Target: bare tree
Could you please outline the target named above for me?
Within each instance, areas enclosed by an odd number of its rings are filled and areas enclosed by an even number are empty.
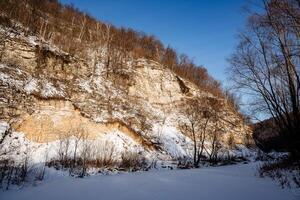
[[[170,48],[172,47],[167,47],[163,56],[162,63],[167,66],[171,69],[175,69],[174,68],[177,64],[178,61],[177,54],[174,49]]]
[[[192,139],[193,143],[193,163],[194,167],[199,167],[200,161],[203,154],[204,147],[204,143],[206,139],[207,135],[207,129],[209,121],[211,117],[211,114],[205,100],[201,99],[191,99],[193,100],[189,100],[185,103],[185,107],[183,109],[183,114],[186,116],[186,120],[182,123],[180,128],[182,132],[186,134]]]
[[[279,133],[286,141],[286,149],[290,151],[296,158],[300,156],[300,86],[300,67],[299,63],[300,53],[300,10],[299,1],[295,0],[267,0],[263,2],[263,13],[254,13],[250,16],[247,28],[240,36],[240,42],[235,52],[230,59],[231,66],[230,69],[231,77],[238,89],[242,89],[246,93],[250,95],[254,101],[252,103],[253,108],[260,113],[268,113],[275,121],[279,128]]]
[[[110,70],[111,64],[112,54],[113,48],[112,50],[111,45],[113,37],[112,31],[111,24],[107,24],[109,23],[105,24],[105,32],[103,34],[103,40],[105,41],[106,57],[105,66],[106,64],[106,77],[108,77],[111,69]]]
[[[78,38],[80,41],[81,41],[85,31],[86,21],[86,14],[84,13],[82,17],[83,18],[81,24],[80,32]]]
[[[209,161],[213,163],[217,161],[218,157],[219,149],[220,151],[221,145],[220,140],[222,131],[218,121],[216,121],[213,123],[214,127],[209,133],[208,136],[208,140],[210,143],[210,150],[208,154],[209,154]]]
[[[224,123],[221,122],[222,116],[221,118],[222,105],[220,101],[216,98],[207,98],[208,104],[208,106],[210,110],[210,116],[211,118],[210,123],[211,121],[210,127],[208,133],[208,140],[210,143],[209,161],[214,163],[215,162],[216,162],[218,158],[218,154],[221,147],[221,138],[224,132],[223,127]]]
[[[124,28],[117,28],[112,25],[98,21],[84,12],[76,8],[72,5],[62,5],[59,1],[39,0],[28,0],[24,1],[12,0],[0,0],[0,24],[11,28],[15,24],[22,24],[24,31],[28,34],[35,34],[43,38],[71,55],[75,55],[85,60],[90,57],[89,53],[92,47],[104,47],[107,52],[105,56],[106,76],[109,76],[111,72],[118,73],[121,71],[127,58],[144,58],[153,60],[159,62],[172,70],[180,76],[185,78],[191,81],[197,85],[216,94],[220,94],[221,90],[219,83],[209,76],[204,67],[195,65],[190,59],[186,58],[184,62],[179,63],[179,57],[174,49],[170,47],[166,47],[154,36]],[[95,56],[97,60],[102,56]]]

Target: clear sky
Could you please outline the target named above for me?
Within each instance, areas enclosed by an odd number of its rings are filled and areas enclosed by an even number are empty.
[[[247,0],[61,0],[62,3],[72,3],[80,9],[87,12],[96,18],[102,21],[109,22],[119,27],[121,26],[128,27],[154,35],[162,41],[165,45],[169,45],[176,49],[178,53],[184,53],[193,58],[196,64],[205,66],[213,77],[221,81],[226,85],[226,76],[224,72],[227,65],[226,59],[232,52],[237,42],[236,38],[238,31],[242,29],[246,20],[246,16],[242,8],[247,4]]]

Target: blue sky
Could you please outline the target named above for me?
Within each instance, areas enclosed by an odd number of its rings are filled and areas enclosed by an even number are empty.
[[[225,59],[232,53],[237,42],[236,37],[238,33],[244,26],[246,19],[246,15],[243,11],[243,6],[247,5],[247,0],[151,0],[61,0],[62,3],[72,3],[80,9],[89,13],[98,19],[119,26],[130,27],[136,30],[155,35],[158,38],[166,45],[170,45],[180,53],[184,53],[193,58],[196,64],[205,66],[210,74],[215,78],[222,81],[226,85],[226,80],[225,69],[228,64]]]

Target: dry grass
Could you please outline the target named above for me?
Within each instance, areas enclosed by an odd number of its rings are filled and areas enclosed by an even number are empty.
[[[140,154],[136,152],[124,152],[122,155],[122,159],[120,163],[119,167],[126,170],[131,171],[143,170],[147,168],[147,163],[145,157],[144,157]]]
[[[289,157],[285,158],[272,160],[267,161],[260,165],[258,172],[260,177],[269,177],[278,182],[282,188],[287,187],[289,188],[294,187],[300,187],[300,161]]]

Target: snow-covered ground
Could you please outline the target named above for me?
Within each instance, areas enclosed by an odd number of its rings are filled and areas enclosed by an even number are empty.
[[[145,172],[128,173],[115,175],[97,175],[84,178],[74,178],[66,176],[59,176],[53,177],[52,173],[48,178],[37,186],[27,186],[18,190],[14,189],[0,192],[0,199],[11,200],[55,200],[77,200],[86,199],[91,200],[96,199],[113,200],[118,199],[127,200],[168,200],[166,199],[177,200],[182,199],[187,200],[191,199],[212,200],[294,200],[300,199],[300,190],[282,189],[272,180],[255,176],[257,168],[257,163],[251,163],[249,164],[244,164],[188,170],[156,170]]]

